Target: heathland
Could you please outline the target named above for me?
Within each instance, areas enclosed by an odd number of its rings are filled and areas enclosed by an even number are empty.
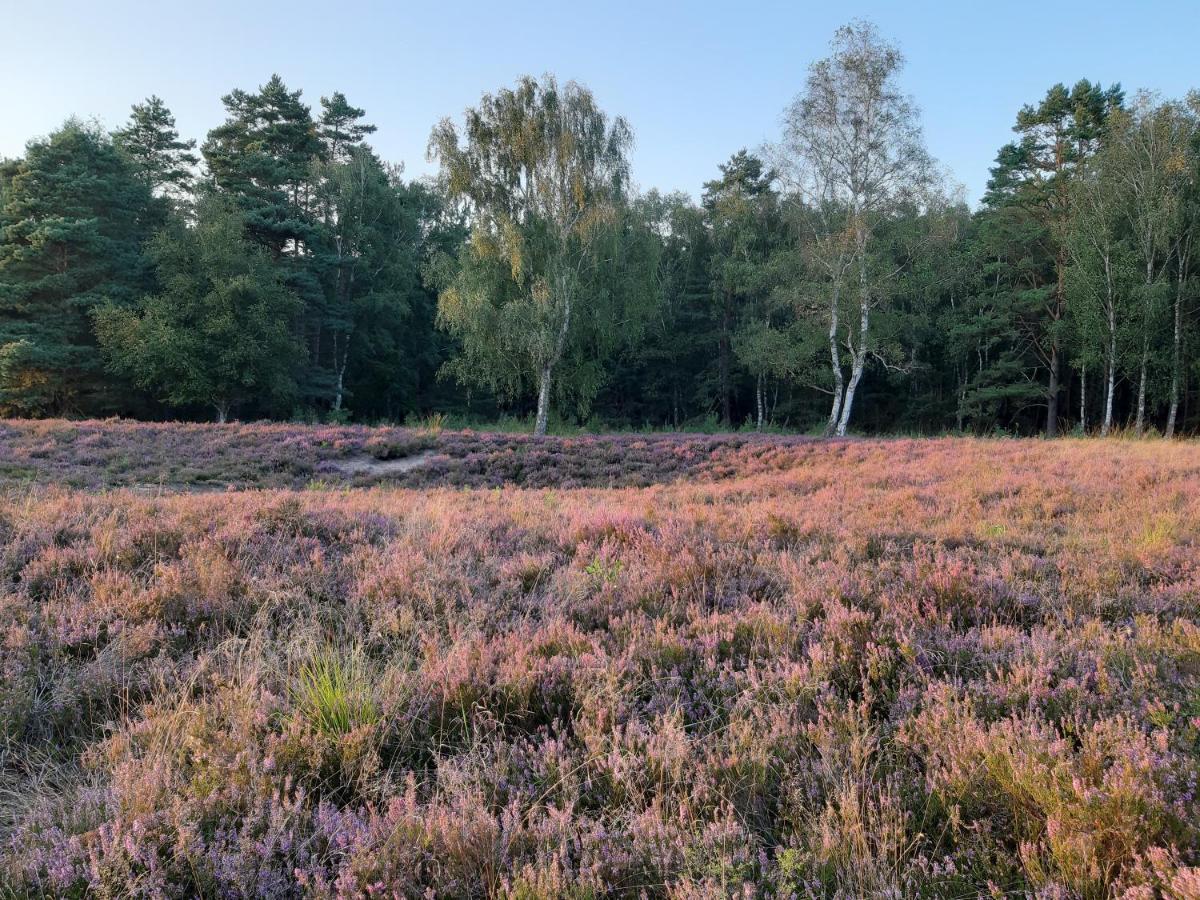
[[[17,896],[673,896],[1197,896],[1200,819],[1200,446],[1186,442],[1091,440],[812,440],[763,436],[636,436],[549,438],[393,429],[6,422],[0,429],[0,891]]]

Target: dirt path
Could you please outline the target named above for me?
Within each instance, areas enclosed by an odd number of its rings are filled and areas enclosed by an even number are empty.
[[[431,451],[424,451],[415,455],[394,459],[381,460],[373,457],[366,457],[336,461],[337,470],[344,475],[352,476],[363,475],[382,476],[403,474],[427,465],[435,454]]]

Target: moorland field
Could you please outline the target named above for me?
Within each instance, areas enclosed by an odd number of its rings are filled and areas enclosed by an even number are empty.
[[[14,896],[277,897],[908,896],[1187,897],[1200,895],[1200,446],[1193,442],[641,436],[551,438],[354,427],[148,425],[54,421],[0,423],[0,893]]]

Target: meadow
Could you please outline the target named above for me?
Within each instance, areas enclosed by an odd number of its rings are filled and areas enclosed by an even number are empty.
[[[939,897],[1200,897],[1200,444],[1158,441],[917,439],[816,441],[801,438],[642,436],[548,438],[394,429],[11,421],[0,424],[0,895],[92,897]]]

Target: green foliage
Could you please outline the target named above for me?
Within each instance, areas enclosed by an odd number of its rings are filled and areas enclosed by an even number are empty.
[[[760,158],[741,150],[719,167],[723,177],[706,183],[703,198],[713,249],[708,265],[718,324],[718,385],[722,418],[728,424],[732,422],[732,367],[734,357],[755,379],[756,409],[760,428],[763,423],[764,409],[762,387],[766,374],[785,375],[792,371],[789,333],[779,326],[788,309],[773,292],[777,271],[774,265],[779,255],[787,252],[790,236],[781,219],[780,198],[772,186],[777,174],[766,170]]]
[[[620,560],[609,560],[598,556],[588,563],[584,571],[599,583],[611,583],[617,581],[624,567]]]
[[[1176,102],[1083,81],[1054,87],[1015,116],[1015,139],[999,150],[982,208],[972,213],[949,198],[923,145],[915,106],[894,83],[904,56],[868,22],[841,28],[785,113],[783,141],[764,158],[743,149],[730,157],[698,198],[631,190],[629,125],[601,110],[586,87],[545,76],[484,96],[459,125],[443,120],[429,140],[442,179],[409,182],[366,143],[377,129],[341,91],[322,96],[316,113],[281,78],[224,96],[225,118],[203,141],[204,178],[197,177],[195,142],[180,136],[166,103],[151,95],[112,136],[75,120],[0,166],[0,415],[162,415],[202,411],[335,422],[418,420],[426,416],[575,433],[617,428],[844,430],[854,401],[854,427],[863,431],[1053,433],[1066,422],[1081,432],[1196,428],[1200,348],[1200,93]],[[848,151],[872,163],[844,167]]]
[[[441,268],[438,322],[462,342],[462,356],[447,369],[462,382],[483,384],[509,397],[518,397],[536,385],[540,393],[536,432],[545,433],[553,374],[565,358],[574,362],[568,375],[559,379],[558,394],[572,394],[584,410],[596,389],[598,354],[615,343],[624,318],[624,292],[610,280],[622,270],[611,251],[619,249],[632,134],[623,118],[608,119],[587,89],[571,81],[561,88],[551,75],[539,81],[526,76],[515,87],[484,96],[479,106],[467,112],[462,144],[456,127],[446,119],[435,128],[430,140],[431,151],[439,160],[449,198],[467,204],[474,222],[471,237],[456,266]]]
[[[96,311],[96,329],[112,369],[148,389],[155,390],[171,405],[206,405],[216,410],[219,421],[224,421],[233,406],[246,399],[284,401],[293,390],[292,367],[298,349],[288,326],[299,305],[265,254],[244,237],[241,215],[225,201],[215,197],[204,200],[197,210],[198,221],[194,229],[176,225],[160,234],[149,247],[163,290],[128,308],[110,304]]]
[[[101,361],[90,325],[90,311],[103,302],[126,306],[150,284],[148,267],[143,257],[143,243],[159,220],[148,187],[122,152],[97,128],[71,119],[47,138],[29,142],[24,158],[6,168],[0,213],[0,412],[10,415],[37,415],[79,412],[98,414],[118,408],[115,386],[103,378]]]
[[[1059,396],[1067,313],[1068,253],[1072,187],[1079,166],[1104,144],[1112,114],[1121,109],[1125,98],[1119,84],[1105,88],[1082,79],[1070,91],[1062,84],[1053,85],[1039,104],[1022,107],[1014,127],[1021,140],[1001,147],[983,202],[992,210],[1009,210],[1021,220],[1019,233],[1027,253],[1014,259],[997,258],[1012,271],[1005,273],[1013,318],[1011,331],[1026,348],[1024,366],[1047,371],[1045,398],[1047,437],[1057,434]],[[1010,356],[1005,361],[1010,368],[1015,360]],[[1016,384],[1006,376],[1006,385]]]
[[[216,189],[235,198],[246,216],[247,231],[277,257],[287,252],[295,256],[301,243],[309,239],[312,222],[302,202],[312,163],[323,151],[309,108],[302,103],[300,91],[291,92],[277,74],[253,94],[237,88],[222,99],[227,112],[227,122],[211,130],[201,150]]]
[[[376,724],[380,717],[378,706],[373,696],[372,683],[360,651],[343,652],[333,648],[327,648],[318,652],[301,667],[293,689],[293,701],[301,717],[320,733],[332,739],[340,738],[363,726]]]
[[[328,377],[332,410],[340,411],[346,391],[346,376],[352,360],[366,352],[377,360],[383,355],[386,342],[405,327],[412,295],[419,287],[419,252],[422,238],[420,212],[395,172],[389,172],[369,148],[354,144],[339,151],[336,161],[316,164],[314,174],[317,203],[322,212],[318,239],[314,241],[310,265],[317,273],[323,289],[316,323],[322,338],[313,366]],[[404,366],[404,360],[395,360],[397,367]],[[327,356],[319,350],[328,347]]]
[[[351,106],[342,92],[334,92],[332,97],[321,97],[322,113],[319,122],[319,134],[324,144],[326,157],[334,161],[344,160],[354,149],[362,146],[366,137],[376,131],[376,126],[360,121],[365,115],[365,110]]]
[[[161,99],[152,95],[143,103],[133,105],[129,122],[125,127],[113,133],[113,141],[132,161],[151,189],[179,201],[186,200],[190,195],[194,180],[194,168],[199,160],[192,151],[196,145],[195,140],[180,140],[174,117]]]

